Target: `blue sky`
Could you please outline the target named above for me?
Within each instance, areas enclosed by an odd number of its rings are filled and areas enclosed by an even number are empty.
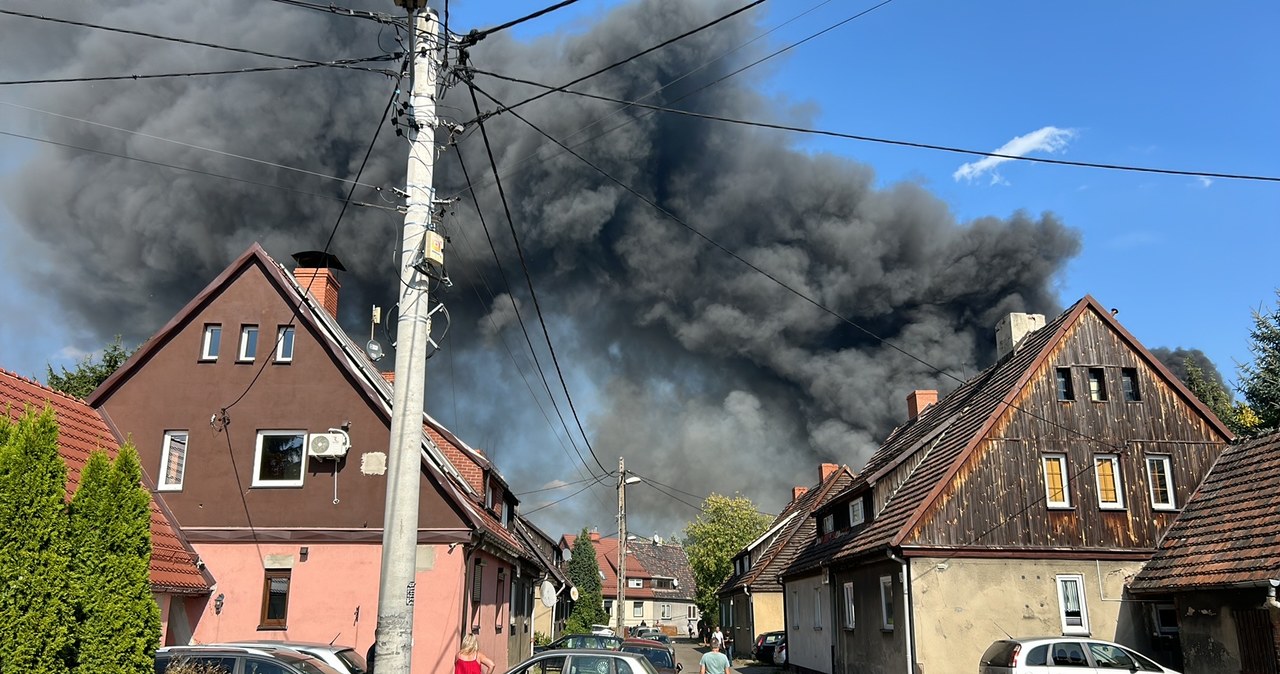
[[[1256,2],[1226,4],[1081,2],[1064,5],[1019,2],[941,3],[897,0],[749,71],[766,91],[811,113],[794,123],[835,131],[992,151],[1019,137],[1038,133],[1056,140],[1057,150],[1030,153],[1079,161],[1278,176],[1280,100],[1273,84],[1280,56],[1270,32],[1280,23],[1280,5]],[[918,182],[942,198],[960,222],[987,215],[1052,211],[1083,235],[1084,248],[1060,280],[1060,298],[1065,305],[1087,292],[1119,311],[1120,320],[1149,346],[1203,348],[1229,379],[1246,358],[1251,309],[1272,305],[1278,284],[1271,258],[1280,243],[1280,184],[1214,179],[1210,180],[1008,162],[970,178],[956,177],[961,166],[978,158],[939,152],[799,136],[796,146],[848,156],[875,168],[881,186],[903,181]],[[27,308],[23,282],[0,268],[0,308],[10,317],[0,329],[0,367],[41,376],[46,362],[67,363],[99,345],[97,337],[68,328],[55,307]],[[760,7],[771,45],[787,45],[875,4],[834,0],[830,2],[770,2]],[[489,26],[543,7],[546,0],[510,0],[500,3],[460,0],[450,3],[454,30]],[[531,37],[555,31],[589,31],[592,20],[619,2],[585,0],[514,29],[517,36]],[[20,141],[0,137],[0,178],[17,168],[28,148]],[[9,246],[22,244],[9,214],[0,209],[0,231]],[[22,129],[12,110],[0,110],[7,131]]]

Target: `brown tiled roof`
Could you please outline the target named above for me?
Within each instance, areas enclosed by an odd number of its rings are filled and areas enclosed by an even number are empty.
[[[1230,446],[1223,452],[1200,487],[1183,509],[1164,537],[1157,552],[1130,584],[1133,592],[1160,592],[1254,584],[1280,578],[1280,492],[1275,489],[1275,477],[1280,474],[1280,432]]]
[[[754,591],[783,591],[777,576],[792,563],[800,552],[813,540],[816,528],[813,512],[845,489],[854,481],[855,475],[847,466],[841,466],[822,481],[788,504],[768,528],[779,528],[769,541],[763,542],[766,548],[745,573],[731,575],[720,588],[719,594],[729,594],[743,587],[749,587]]]
[[[638,560],[650,577],[670,578],[676,581],[674,588],[653,588],[653,596],[657,599],[692,601],[695,596],[696,584],[685,549],[678,545],[652,542],[644,538],[628,543],[628,558]],[[631,561],[628,561],[628,575],[631,576],[630,567]]]
[[[1224,425],[1094,299],[1087,295],[1044,327],[1029,334],[1013,353],[970,380],[924,411],[918,419],[894,430],[845,492],[828,501],[841,502],[843,496],[865,490],[897,466],[916,461],[909,474],[884,503],[878,503],[872,521],[867,527],[819,540],[802,552],[784,572],[784,576],[805,575],[824,565],[902,545],[943,488],[1002,415],[1007,412],[1030,377],[1087,310],[1111,327],[1153,368],[1163,373],[1166,381],[1188,405],[1198,410],[1226,439],[1231,435]]]
[[[116,438],[103,418],[83,401],[54,390],[34,381],[8,371],[0,370],[0,409],[6,410],[10,418],[17,419],[28,406],[38,410],[47,406],[52,407],[59,427],[58,448],[68,468],[67,483],[68,497],[78,488],[80,475],[92,451],[103,450],[114,459],[119,450]],[[150,562],[150,578],[153,589],[162,592],[189,594],[203,594],[209,592],[212,582],[196,565],[196,555],[181,537],[158,496],[153,493],[150,508],[150,523],[152,543],[152,556]]]

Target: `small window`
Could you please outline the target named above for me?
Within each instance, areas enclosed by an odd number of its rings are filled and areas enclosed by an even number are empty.
[[[305,460],[305,433],[301,431],[258,431],[254,475],[252,487],[286,487],[303,486],[303,467]]]
[[[1071,508],[1071,503],[1069,494],[1066,461],[1066,456],[1062,454],[1050,454],[1042,457],[1042,462],[1045,480],[1046,503],[1049,508]]]
[[[834,514],[828,514],[822,518],[822,529],[821,533],[826,534],[834,532]]]
[[[182,488],[188,440],[188,431],[166,431],[164,435],[159,481],[157,485],[157,490],[178,490]]]
[[[638,578],[627,578],[628,588],[643,588],[643,580]]]
[[[843,587],[844,629],[849,630],[855,629],[855,603],[854,586],[853,582],[844,582]]]
[[[473,571],[471,589],[471,601],[473,605],[478,605],[482,600],[483,566],[478,559],[473,566]]]
[[[252,362],[256,357],[258,333],[258,327],[250,325],[242,326],[238,359],[241,362]]]
[[[1060,607],[1060,615],[1063,634],[1070,635],[1089,635],[1087,609],[1084,602],[1083,581],[1083,575],[1074,574],[1056,576],[1057,587]]]
[[[1074,389],[1071,372],[1071,368],[1065,367],[1056,369],[1057,395],[1058,401],[1071,401],[1075,400]]]
[[[665,603],[660,605],[661,612],[660,617],[663,619],[671,619],[671,605]]]
[[[1158,510],[1171,510],[1176,509],[1175,497],[1172,483],[1171,460],[1169,456],[1149,456],[1146,460],[1152,506]]]
[[[865,514],[863,500],[861,497],[852,501],[849,505],[849,510],[850,524],[851,528],[865,523]]]
[[[612,618],[613,614],[614,604],[614,600],[610,599],[604,599],[604,610],[607,616]]]
[[[1157,603],[1152,606],[1154,624],[1158,633],[1162,635],[1175,635],[1179,634],[1178,616],[1175,604],[1171,603]]]
[[[644,601],[635,601],[632,608],[633,612],[633,617],[643,618],[645,614],[644,609]]]
[[[1088,378],[1090,400],[1097,402],[1102,402],[1108,400],[1107,392],[1105,382],[1105,377],[1103,368],[1089,368],[1087,372]]]
[[[823,630],[823,586],[814,587],[814,595],[813,630]]]
[[[204,327],[201,356],[201,360],[217,361],[220,348],[221,326],[216,324],[211,324]]]
[[[281,326],[278,330],[275,360],[277,362],[291,362],[294,354],[295,330],[295,326]]]
[[[261,621],[259,629],[286,629],[291,575],[291,569],[266,569],[265,574],[262,599]]]
[[[1095,459],[1095,473],[1098,491],[1099,507],[1105,509],[1124,509],[1123,490],[1121,480],[1119,461],[1117,455],[1097,455]]]
[[[882,612],[882,630],[891,631],[894,629],[894,606],[893,585],[891,576],[881,576],[879,580]]]
[[[1121,373],[1124,399],[1129,402],[1137,402],[1141,400],[1141,394],[1139,388],[1136,368],[1122,368]]]

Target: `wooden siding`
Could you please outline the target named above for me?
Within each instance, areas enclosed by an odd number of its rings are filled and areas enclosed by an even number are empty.
[[[1087,311],[1031,378],[1012,406],[1003,412],[989,435],[962,466],[904,545],[1116,549],[1153,549],[1178,512],[1152,509],[1145,458],[1154,454],[1171,458],[1176,507],[1184,506],[1224,446],[1226,440],[1151,367],[1099,318]],[[1099,506],[1093,457],[1105,454],[1118,455],[1125,508],[1105,511]],[[1047,508],[1041,456],[1055,452],[1066,455],[1070,509]],[[1106,402],[1091,402],[1086,378],[1087,368],[1103,368],[1108,396]],[[1067,402],[1057,400],[1056,369],[1071,368],[1076,400]],[[1142,400],[1126,402],[1121,383],[1122,368],[1134,368]]]

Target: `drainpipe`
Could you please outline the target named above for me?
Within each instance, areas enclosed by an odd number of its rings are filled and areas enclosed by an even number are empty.
[[[749,643],[753,649],[757,636],[755,631],[754,612],[754,602],[751,597],[750,587],[744,585],[743,589],[747,599],[748,615],[748,631]],[[735,642],[735,655],[737,652],[737,645]]]
[[[911,582],[909,566],[909,562],[904,558],[897,556],[891,549],[887,551],[888,558],[902,565],[902,577],[904,613],[903,617],[904,637],[906,656],[907,674],[914,674],[913,637],[911,618],[912,608],[910,594],[910,586]]]
[[[1277,601],[1277,586],[1280,586],[1280,580],[1272,579],[1268,581],[1266,593],[1266,599],[1263,604],[1263,608],[1274,609],[1280,609],[1280,601]]]
[[[465,544],[466,552],[464,559],[464,571],[462,575],[463,589],[461,616],[460,624],[463,636],[470,633],[471,627],[468,617],[471,594],[470,576],[473,570],[471,561],[474,554],[482,544],[485,535],[484,531],[473,530],[471,543]]]

